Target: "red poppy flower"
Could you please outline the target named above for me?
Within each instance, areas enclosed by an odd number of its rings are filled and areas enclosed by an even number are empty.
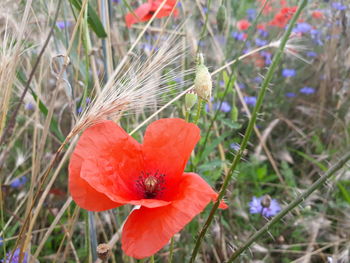
[[[200,137],[200,130],[196,125],[188,123],[181,119],[162,119],[152,123],[146,130],[143,144],[140,144],[115,123],[111,121],[105,121],[86,129],[79,140],[70,160],[69,169],[69,186],[72,197],[79,206],[90,211],[101,211],[117,207],[125,204],[140,205],[141,207],[132,211],[123,227],[122,240],[122,248],[127,255],[137,258],[142,258],[150,256],[165,246],[173,235],[179,231],[207,206],[209,202],[217,199],[217,194],[199,175],[192,173],[184,173],[185,166],[193,149]],[[225,204],[221,202],[220,208],[227,208]]]
[[[315,10],[315,11],[312,12],[312,17],[316,19],[323,19],[324,15],[323,17],[323,12]]]
[[[292,6],[294,7],[285,7],[280,10],[274,17],[270,24],[271,25],[283,28],[284,27],[285,27],[296,11],[297,10],[297,6]]]
[[[134,12],[137,16],[136,18],[134,14],[128,13],[125,17],[125,19],[127,27],[131,27],[133,24],[150,20],[161,4],[162,4],[163,0],[148,0],[148,2],[143,4],[137,8]],[[176,0],[167,0],[166,2],[158,13],[156,17],[156,18],[160,18],[168,16],[172,13],[173,9],[174,9],[174,13],[173,11],[174,16],[178,16],[178,10],[173,7],[176,5]]]
[[[250,26],[251,25],[249,21],[245,19],[243,19],[238,21],[237,20],[237,25],[236,25],[239,30],[242,31],[247,30]]]

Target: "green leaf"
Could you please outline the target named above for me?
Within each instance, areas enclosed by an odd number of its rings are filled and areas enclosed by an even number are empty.
[[[241,124],[238,123],[234,121],[232,121],[229,119],[222,119],[222,122],[230,128],[236,130],[241,128]]]
[[[341,184],[341,182],[337,182],[337,185],[345,201],[350,204],[350,196],[349,192],[346,188],[346,187]]]
[[[267,173],[267,167],[268,166],[264,165],[260,167],[256,170],[257,177],[259,181],[261,181],[266,177]]]
[[[98,15],[95,11],[91,6],[92,5],[88,5],[88,23],[91,28],[99,38],[103,38],[107,37],[107,34],[100,19]],[[80,0],[69,0],[72,5],[80,12],[81,10],[82,5],[82,1]]]
[[[320,162],[318,161],[314,158],[302,152],[297,150],[291,149],[291,150],[295,152],[302,157],[319,167],[322,171],[327,171],[328,168]]]
[[[221,142],[228,136],[233,133],[231,131],[223,133],[220,137],[219,137],[214,140],[213,141],[212,143],[205,148],[205,150],[201,156],[201,159],[204,160],[208,155],[214,151],[215,147]],[[198,161],[200,161],[199,159]]]
[[[286,181],[288,185],[288,186],[295,187],[296,187],[296,184],[294,174],[292,169],[291,169],[286,161],[282,161],[281,166],[281,172]]]

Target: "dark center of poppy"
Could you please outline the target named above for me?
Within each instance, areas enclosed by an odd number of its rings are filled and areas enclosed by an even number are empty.
[[[164,186],[165,182],[164,178],[165,174],[158,174],[158,172],[154,173],[155,174],[141,172],[142,175],[136,180],[136,187],[144,199],[153,199],[159,196],[165,188]]]

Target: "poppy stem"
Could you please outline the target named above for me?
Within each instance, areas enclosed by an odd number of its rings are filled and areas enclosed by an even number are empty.
[[[194,263],[200,247],[202,241],[212,221],[222,199],[225,193],[229,183],[237,167],[246,148],[256,122],[258,114],[263,103],[264,98],[270,82],[274,75],[276,69],[280,62],[283,53],[290,35],[295,24],[302,11],[307,4],[307,0],[301,0],[297,10],[293,16],[281,40],[279,47],[267,72],[261,87],[257,100],[256,105],[253,110],[252,115],[245,133],[241,143],[241,146],[234,159],[229,170],[226,175],[218,196],[217,200],[212,208],[208,217],[198,236],[190,261],[192,263]],[[241,251],[242,253],[248,246]]]
[[[93,260],[94,263],[97,259],[97,250],[96,252],[97,246],[97,240],[95,228],[95,223],[94,216],[93,212],[89,211],[88,212],[88,225],[90,246]]]
[[[189,118],[190,114],[189,111],[186,111],[185,116],[185,121],[188,122],[189,122]]]
[[[168,263],[171,263],[172,261],[173,256],[174,244],[174,237],[172,237],[171,240],[170,247],[170,251],[169,256]]]
[[[154,256],[153,254],[150,258],[150,263],[154,263],[155,262],[154,257]]]
[[[196,118],[195,119],[194,124],[197,124],[199,120],[201,114],[202,108],[203,99],[199,98],[198,103]]]

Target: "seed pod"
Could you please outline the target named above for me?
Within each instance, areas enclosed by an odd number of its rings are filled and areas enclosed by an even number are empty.
[[[107,244],[103,243],[98,245],[96,251],[97,249],[97,254],[99,258],[99,259],[103,260],[107,260],[109,258],[111,249],[109,245]]]
[[[216,18],[217,22],[218,29],[220,32],[224,31],[224,30],[226,26],[227,18],[227,14],[226,7],[223,5],[221,5],[218,10]]]
[[[185,107],[188,112],[197,102],[198,97],[196,93],[192,90],[188,92],[185,96]]]
[[[195,90],[198,96],[204,100],[209,101],[210,97],[211,97],[212,87],[212,79],[207,67],[204,64],[203,54],[199,54],[199,63],[197,66],[196,70],[196,74],[194,82]]]

